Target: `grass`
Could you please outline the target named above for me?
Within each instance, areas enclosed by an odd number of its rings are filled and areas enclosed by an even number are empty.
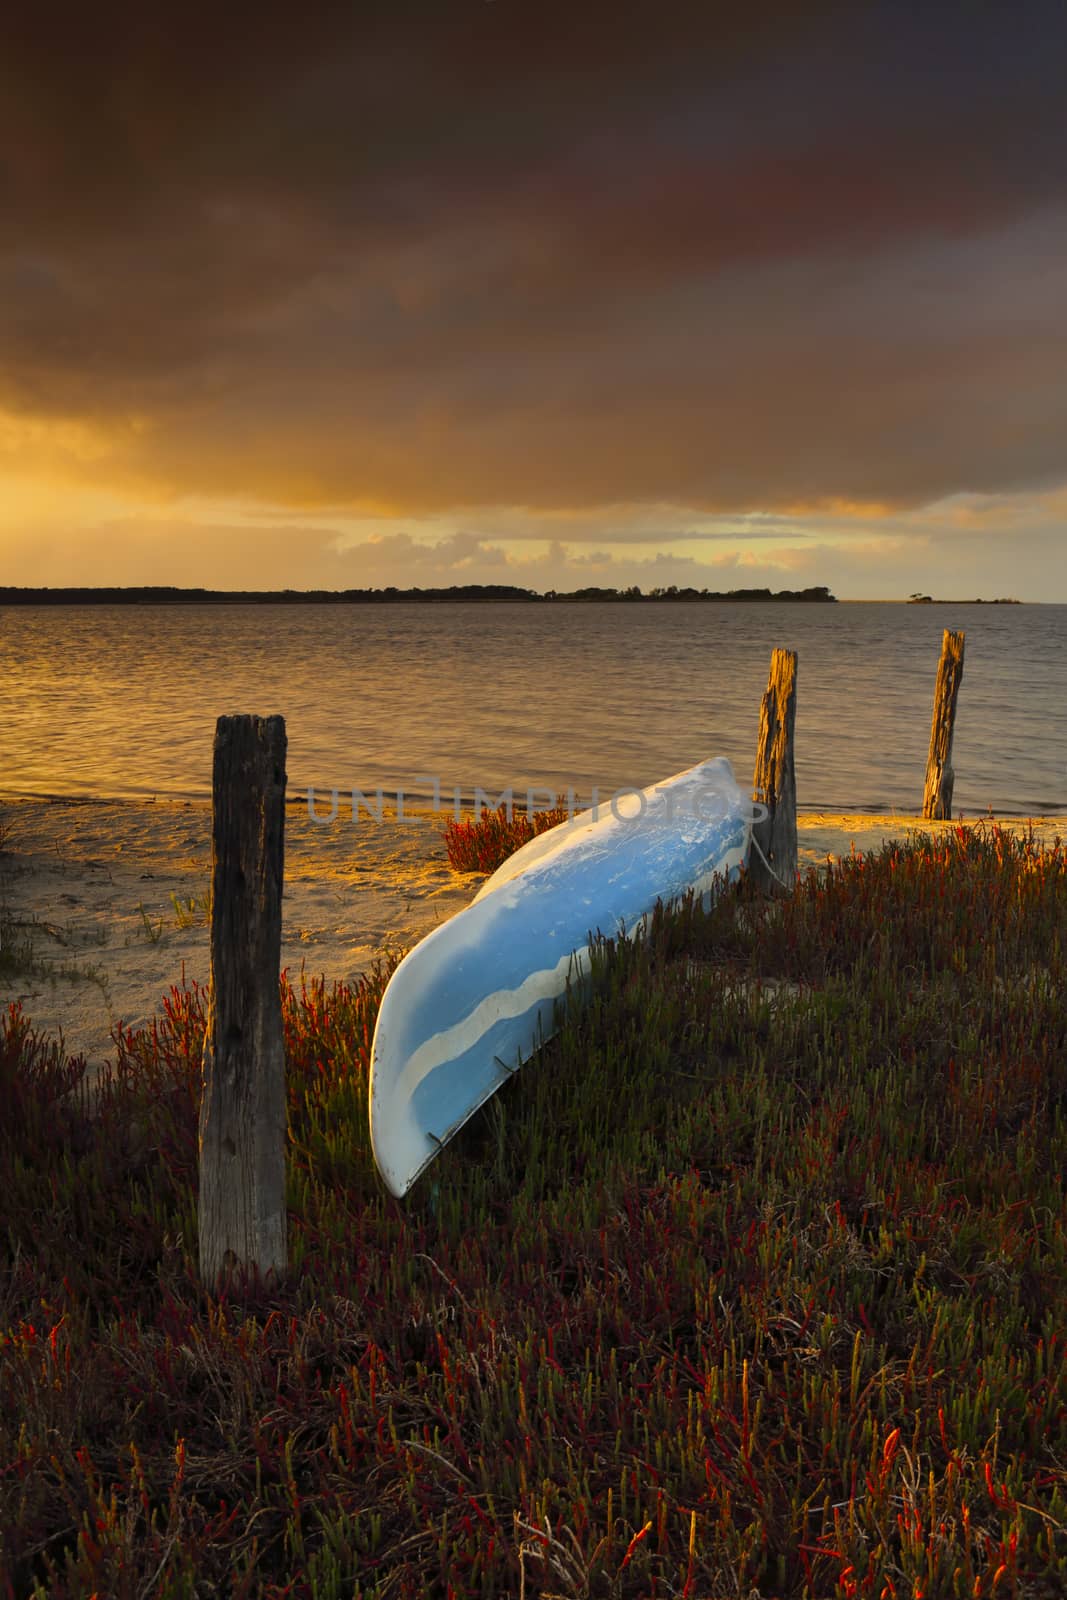
[[[100,988],[106,1002],[110,1005],[107,975],[97,964],[71,959],[59,959],[41,952],[41,937],[64,949],[107,944],[110,934],[106,926],[83,926],[69,920],[64,928],[36,916],[23,917],[12,911],[6,902],[7,868],[0,865],[0,978],[7,980],[42,978],[54,983],[59,980],[92,982]],[[0,859],[8,855],[9,828],[0,817]]]
[[[37,936],[42,935],[64,948],[81,944],[104,945],[108,940],[107,928],[80,928],[70,923],[63,929],[34,915],[29,918],[17,917],[0,902],[0,977],[10,981],[14,979],[43,979],[54,985],[58,981],[91,982],[101,990],[106,1002],[111,1005],[107,973],[96,963],[69,958],[61,959],[41,954]]]
[[[197,895],[180,896],[173,891],[170,898],[174,909],[176,926],[181,929],[187,929],[200,924],[211,924],[212,892],[209,888]]]
[[[472,818],[449,822],[442,832],[449,862],[457,871],[491,873],[522,846],[543,832],[568,821],[571,813],[563,798],[559,796],[557,806],[547,810],[528,813],[512,811],[509,816],[507,806],[486,810]]]
[[[206,997],[196,987],[172,991],[161,1022],[118,1037],[118,1063],[92,1108],[78,1069],[13,1010],[0,1033],[0,1595],[359,1597],[808,1597],[1061,1597],[1067,1590],[1067,1016],[1064,1006],[1067,855],[992,830],[958,830],[841,864],[777,903],[730,891],[708,916],[691,906],[657,917],[645,937],[598,947],[590,1002],[452,1143],[402,1205],[386,1195],[373,1170],[367,1131],[367,1056],[387,965],[352,986],[282,986],[288,1057],[291,1279],[271,1294],[219,1300],[196,1284],[196,1112]]]
[[[153,944],[157,944],[162,937],[164,929],[163,920],[153,921],[143,903],[138,901],[137,909],[141,916],[143,929],[146,939]]]
[[[41,964],[35,955],[32,929],[32,925],[12,915],[0,904],[0,976],[7,978],[36,971]]]

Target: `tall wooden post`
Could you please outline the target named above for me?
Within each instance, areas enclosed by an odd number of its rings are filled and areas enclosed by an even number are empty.
[[[956,704],[963,670],[965,633],[945,630],[936,683],[931,735],[925,782],[922,816],[926,819],[950,820],[954,773],[951,763]]]
[[[798,861],[794,753],[797,653],[776,647],[772,654],[768,685],[761,704],[759,738],[753,781],[754,799],[766,808],[767,816],[754,825],[748,870],[754,882],[766,892],[789,893],[795,884]]]
[[[205,1044],[199,1132],[199,1261],[201,1280],[211,1288],[243,1272],[282,1276],[287,1266],[287,1223],[285,1197],[286,1104],[283,1036],[279,993],[286,739],[284,718],[237,715],[218,718],[214,742],[211,959],[211,996]]]

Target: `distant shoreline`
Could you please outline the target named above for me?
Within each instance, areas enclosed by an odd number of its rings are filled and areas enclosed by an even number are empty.
[[[569,592],[548,591],[544,593],[508,586],[467,585],[440,589],[377,589],[330,591],[269,590],[239,591],[163,586],[102,587],[98,586],[32,587],[0,586],[0,606],[127,605],[303,605],[495,603],[551,604],[704,602],[941,605],[1020,605],[1025,603],[1012,597],[958,599],[918,596],[874,600],[861,598],[840,599],[822,585],[799,590],[739,589],[725,592],[672,587],[644,592],[637,588],[621,590],[591,587]]]
[[[650,602],[709,601],[837,603],[836,598],[824,585],[797,590],[742,589],[720,592],[672,586],[643,593],[637,586],[623,590],[591,587],[569,592],[548,591],[544,594],[511,586],[464,585],[441,589],[398,589],[392,586],[381,589],[237,591],[161,586],[99,587],[30,587],[0,586],[0,605],[80,605],[103,604],[173,605],[192,604],[244,605],[267,604],[370,604],[474,602],[479,603],[572,603],[605,602],[632,604]]]

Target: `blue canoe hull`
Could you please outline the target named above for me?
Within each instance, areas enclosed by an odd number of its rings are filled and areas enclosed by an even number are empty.
[[[666,904],[693,892],[709,904],[723,882],[737,874],[747,859],[752,817],[751,801],[738,788],[728,762],[717,757],[593,813],[588,811],[522,847],[486,882],[470,905],[414,946],[392,975],[382,1000],[373,1041],[370,1081],[370,1132],[376,1164],[390,1192],[401,1197],[447,1141],[554,1030],[557,1006],[571,979],[588,971],[589,935],[635,932],[661,899]]]

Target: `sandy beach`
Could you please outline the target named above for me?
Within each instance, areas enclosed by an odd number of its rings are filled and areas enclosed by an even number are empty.
[[[13,973],[0,963],[0,1005],[19,1001],[37,1029],[62,1036],[67,1050],[96,1065],[113,1055],[112,1028],[146,1024],[173,983],[208,980],[209,963],[207,898],[211,871],[210,806],[191,802],[16,799],[0,802],[0,903],[6,936],[21,952]],[[394,815],[316,824],[301,803],[287,807],[282,963],[292,977],[354,978],[386,950],[406,948],[468,903],[482,879],[450,868],[442,841],[443,813],[401,822]],[[820,866],[830,857],[878,849],[885,840],[956,824],[928,824],[914,817],[809,813],[798,818],[801,865]],[[1042,818],[1033,824],[1036,836],[1050,843],[1067,832],[1067,818]],[[1002,825],[1018,830],[1029,825],[1014,818]]]

